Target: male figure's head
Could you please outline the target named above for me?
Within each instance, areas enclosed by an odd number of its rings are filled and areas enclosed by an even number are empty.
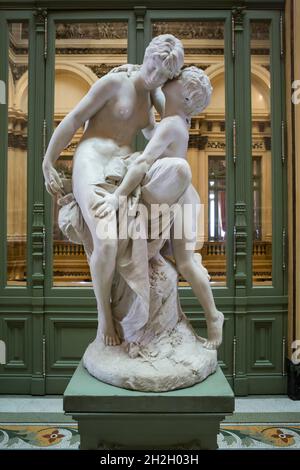
[[[163,86],[163,90],[166,100],[171,100],[173,109],[175,106],[179,111],[183,112],[188,116],[192,116],[200,113],[207,107],[211,99],[213,89],[209,78],[203,70],[193,65],[182,70],[180,74],[176,79],[169,81]]]
[[[165,35],[160,35],[152,39],[145,52],[144,59],[141,69],[141,74],[146,84],[146,87],[150,90],[162,86],[168,79],[172,79],[178,75],[184,62],[184,52],[182,42],[171,34],[163,34]]]

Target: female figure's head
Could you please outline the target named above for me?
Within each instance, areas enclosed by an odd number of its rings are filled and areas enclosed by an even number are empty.
[[[182,42],[171,34],[165,34],[154,37],[146,49],[143,63],[141,69],[141,74],[148,89],[153,89],[162,86],[168,79],[172,79],[178,75],[184,62],[184,52]]]
[[[169,81],[164,85],[163,89],[166,99],[171,101],[173,106],[177,107],[182,112],[188,116],[192,116],[200,113],[207,107],[210,102],[213,89],[209,78],[202,69],[194,66],[190,66],[182,70],[176,80]]]

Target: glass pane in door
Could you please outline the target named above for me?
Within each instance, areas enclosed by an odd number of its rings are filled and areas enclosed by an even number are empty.
[[[56,22],[55,59],[55,91],[54,114],[54,128],[69,113],[88,91],[97,80],[116,66],[127,63],[128,26],[127,22],[121,21],[109,22],[87,22],[83,23]],[[87,286],[91,285],[90,273],[83,246],[72,243],[64,236],[58,225],[58,212],[60,208],[55,198],[53,205],[53,282],[55,286]],[[76,147],[84,131],[84,127],[77,131],[72,140],[59,157],[56,166],[61,178],[69,180],[71,185],[72,171],[72,157]]]
[[[226,285],[226,221],[227,217],[226,196],[226,171],[225,96],[225,61],[224,52],[225,40],[224,21],[181,21],[153,21],[152,26],[152,36],[169,33],[174,35],[182,41],[185,52],[185,66],[194,65],[204,70],[210,78],[213,88],[211,103],[200,115],[194,116],[192,120],[187,158],[192,170],[192,182],[200,197],[202,208],[201,227],[198,236],[200,242],[196,251],[202,254],[203,263],[210,275],[212,285]],[[184,284],[184,279],[180,282]]]
[[[255,20],[250,23],[251,27],[251,95],[252,117],[252,198],[253,205],[252,216],[252,233],[253,245],[252,256],[253,284],[263,286],[272,284],[272,150],[271,127],[271,83],[270,70],[271,66],[270,57],[270,21],[261,21]]]
[[[8,143],[7,166],[7,284],[15,286],[26,285],[27,275],[27,172],[28,146],[28,50],[29,46],[28,37],[28,21],[9,22],[9,53],[8,76]]]

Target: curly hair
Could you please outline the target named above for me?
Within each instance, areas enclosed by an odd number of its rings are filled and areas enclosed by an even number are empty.
[[[183,46],[181,41],[174,36],[170,34],[164,34],[154,37],[151,41],[145,51],[144,60],[151,56],[157,56],[161,59],[163,67],[169,71],[169,79],[175,78],[180,72],[180,70],[184,62],[184,51]]]
[[[201,112],[208,106],[210,102],[213,89],[209,78],[205,72],[201,69],[195,66],[191,66],[183,69],[179,75],[178,79],[183,86],[185,101],[185,112],[189,115],[195,115]]]

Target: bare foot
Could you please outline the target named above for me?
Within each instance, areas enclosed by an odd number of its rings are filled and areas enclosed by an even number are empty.
[[[118,335],[116,333],[113,335],[103,335],[103,340],[105,345],[108,346],[113,346],[120,345],[121,343],[121,341]]]
[[[222,342],[222,331],[224,319],[224,316],[222,312],[218,311],[217,312],[217,316],[214,320],[210,320],[207,323],[208,334],[208,338],[203,341],[203,338],[199,339],[203,342],[203,346],[207,349],[214,350],[218,348]]]
[[[112,321],[108,321],[110,322],[105,322],[105,323],[101,328],[101,336],[103,341],[106,346],[113,346],[120,345],[121,341],[115,329]]]

